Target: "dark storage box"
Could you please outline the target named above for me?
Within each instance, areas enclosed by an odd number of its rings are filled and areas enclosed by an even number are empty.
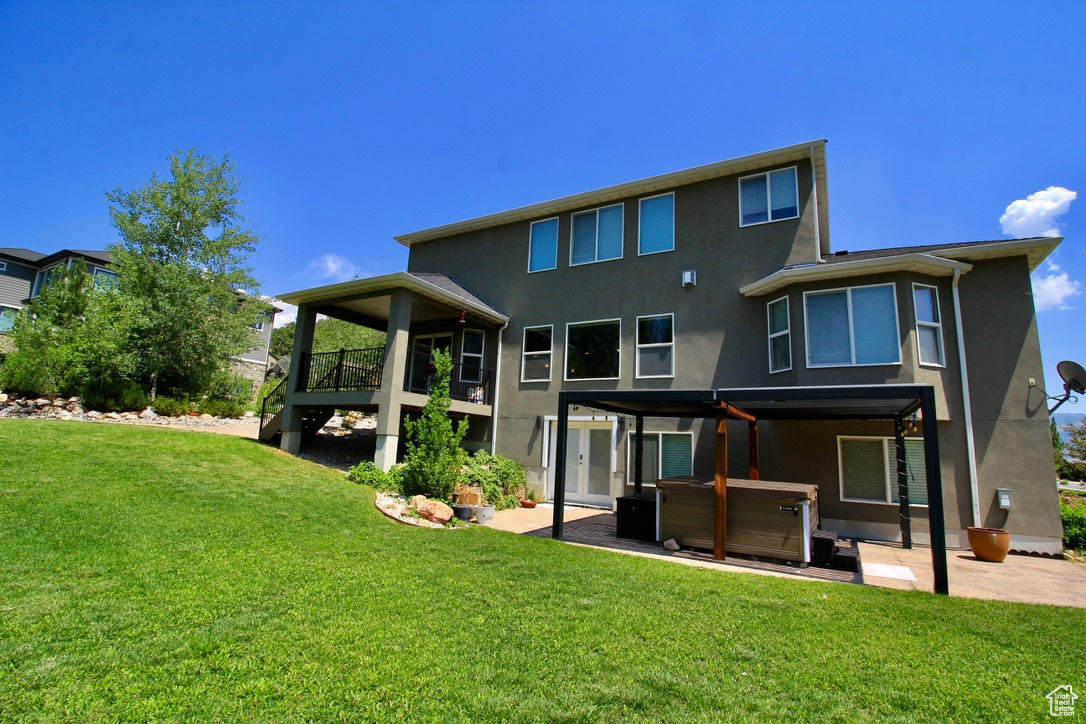
[[[643,493],[619,497],[616,501],[617,537],[645,541],[656,541],[656,497],[654,493]]]

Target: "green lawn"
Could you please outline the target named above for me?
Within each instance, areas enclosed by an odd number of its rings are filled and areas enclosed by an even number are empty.
[[[373,509],[373,491],[347,483],[342,475],[239,438],[156,429],[42,421],[0,421],[0,719],[157,719],[666,720],[680,722],[731,719],[1025,720],[1047,718],[1046,694],[1061,683],[1086,688],[1086,612],[701,570],[487,530],[437,531],[396,525]]]

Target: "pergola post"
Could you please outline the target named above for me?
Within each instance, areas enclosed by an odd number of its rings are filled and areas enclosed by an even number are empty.
[[[554,491],[552,529],[552,539],[561,540],[563,534],[566,460],[567,455],[568,421],[568,411],[567,396],[565,392],[559,392],[559,410],[556,433],[557,437],[554,465]]]
[[[912,549],[910,505],[906,461],[906,454],[904,436],[905,420],[899,417],[894,419],[894,432],[897,484],[899,500],[899,522],[903,549]]]
[[[725,560],[726,556],[725,550],[726,546],[727,485],[728,463],[727,436],[728,420],[726,409],[716,414],[715,467],[715,502],[714,525],[714,560]]]
[[[757,420],[750,420],[748,424],[749,467],[749,480],[759,480],[759,446]]]
[[[924,386],[921,391],[921,409],[924,423],[923,432],[928,499],[929,527],[930,532],[934,581],[934,590],[936,594],[949,595],[948,575],[944,516],[937,422],[934,394],[934,389],[930,386]]]
[[[644,421],[643,415],[635,415],[635,453],[634,468],[635,494],[642,494],[643,478],[643,443]]]

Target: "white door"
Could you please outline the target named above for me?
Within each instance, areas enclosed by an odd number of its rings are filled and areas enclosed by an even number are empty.
[[[570,421],[567,432],[567,443],[565,469],[565,501],[569,503],[608,506],[612,504],[610,485],[614,469],[613,427],[611,422],[590,422]],[[556,454],[557,423],[552,421],[551,427],[548,476],[550,499],[554,497]]]

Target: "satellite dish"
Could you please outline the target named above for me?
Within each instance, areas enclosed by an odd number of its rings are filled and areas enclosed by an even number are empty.
[[[1079,364],[1073,361],[1067,360],[1058,363],[1057,367],[1057,371],[1065,383],[1065,390],[1080,395],[1086,393],[1086,370]]]

